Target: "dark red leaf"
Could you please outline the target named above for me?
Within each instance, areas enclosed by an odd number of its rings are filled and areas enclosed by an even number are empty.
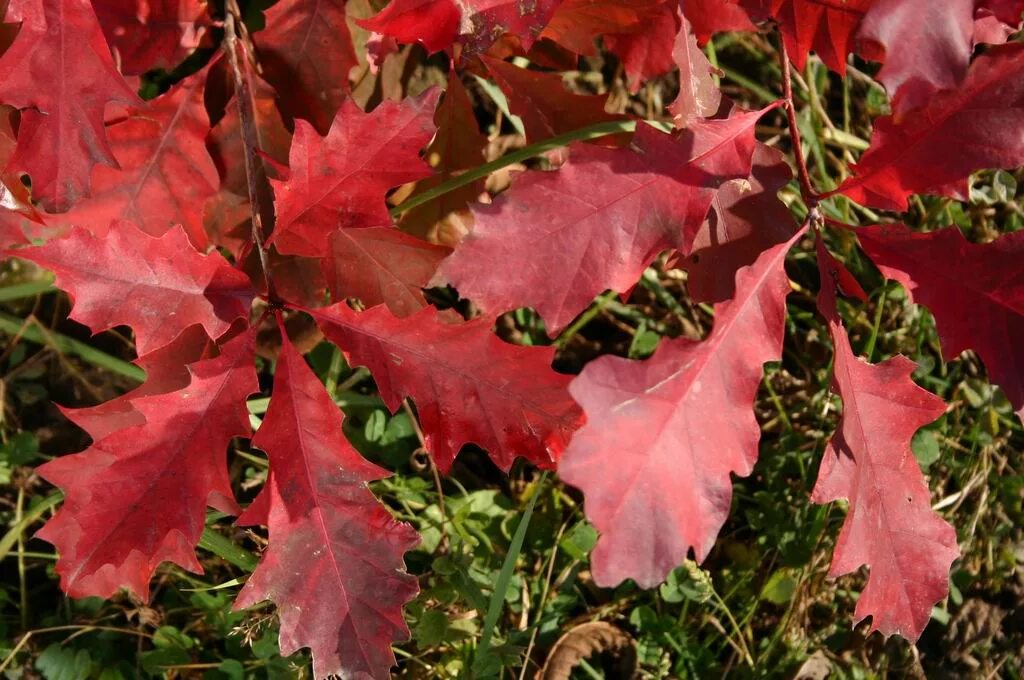
[[[829,68],[845,75],[847,57],[851,51],[853,38],[865,14],[877,0],[740,0],[750,15],[756,19],[773,19],[777,21],[791,59],[798,70],[803,70],[808,55],[813,49]]]
[[[88,194],[91,168],[98,162],[117,167],[104,130],[104,110],[109,101],[135,105],[140,101],[115,68],[106,42],[89,0],[10,0],[5,21],[22,25],[13,44],[0,58],[0,102],[23,109],[16,151],[5,170],[30,174],[34,197],[49,211],[64,211],[80,198]]]
[[[566,392],[571,378],[554,372],[550,367],[554,352],[552,347],[523,347],[504,343],[491,332],[490,323],[481,319],[454,325],[442,324],[434,308],[429,307],[407,319],[399,319],[380,306],[359,314],[342,304],[311,312],[327,338],[343,349],[352,364],[368,366],[384,400],[392,411],[398,411],[405,396],[413,398],[428,448],[439,468],[447,473],[463,444],[474,443],[487,450],[496,464],[506,472],[518,455],[539,466],[552,467],[579,423],[579,411]]]
[[[93,4],[107,41],[116,52],[122,72],[131,75],[140,75],[154,68],[170,70],[181,62],[198,47],[211,23],[206,0],[100,0]]]
[[[405,573],[403,555],[420,541],[415,529],[395,520],[367,487],[367,482],[387,477],[389,473],[361,458],[342,433],[343,414],[282,330],[283,342],[276,369],[274,391],[267,414],[252,443],[269,454],[270,471],[260,496],[239,520],[240,524],[262,523],[269,527],[269,546],[235,602],[236,610],[270,599],[278,606],[281,654],[290,655],[302,647],[312,648],[313,676],[323,678],[330,676],[387,678],[395,660],[390,643],[409,637],[401,607],[418,592],[416,578]]]
[[[226,448],[232,437],[250,435],[249,416],[245,399],[257,389],[253,351],[254,333],[246,332],[225,345],[219,357],[190,365],[191,381],[187,387],[170,393],[133,400],[132,405],[142,416],[146,424],[115,431],[81,453],[56,459],[36,469],[41,476],[64,490],[65,502],[60,511],[36,535],[56,546],[60,556],[56,568],[61,577],[61,588],[72,597],[110,597],[122,586],[143,600],[148,599],[149,581],[158,564],[169,560],[194,573],[203,573],[194,551],[203,530],[207,503],[226,510],[234,506],[226,462]]]
[[[886,225],[860,229],[856,232],[862,248],[886,276],[901,282],[910,298],[928,307],[934,315],[945,360],[951,360],[967,349],[974,349],[984,362],[993,382],[1001,386],[1014,407],[1024,418],[1024,308],[1024,283],[1020,276],[1020,264],[1024,255],[1024,232],[1015,232],[983,245],[968,243],[956,227],[928,233],[912,233],[904,225]]]

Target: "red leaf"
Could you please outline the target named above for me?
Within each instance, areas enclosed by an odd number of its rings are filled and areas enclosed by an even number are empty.
[[[623,291],[634,285],[645,268],[660,251],[674,247],[687,253],[719,186],[727,180],[749,175],[754,147],[754,124],[764,111],[739,113],[726,120],[696,120],[676,138],[639,124],[630,149],[613,150],[584,145],[573,147],[570,160],[556,173],[527,173],[492,204],[474,207],[475,229],[442,265],[437,279],[448,282],[491,314],[526,306],[533,307],[543,316],[549,333],[559,332],[600,293],[607,289]]]
[[[143,384],[125,394],[92,407],[71,409],[62,408],[61,412],[76,425],[88,433],[94,442],[101,440],[118,430],[142,425],[146,422],[142,413],[133,405],[133,401],[143,397],[164,394],[187,387],[192,379],[187,365],[208,358],[213,346],[202,326],[196,325],[187,328],[172,342],[139,357],[134,363],[146,371],[146,378]]]
[[[274,392],[265,418],[252,443],[268,453],[271,467],[265,487],[239,523],[265,523],[269,529],[269,546],[236,600],[235,610],[267,600],[275,601],[281,622],[280,645],[282,655],[290,655],[302,647],[311,647],[315,678],[333,676],[386,678],[395,660],[390,643],[409,637],[401,607],[417,594],[417,580],[404,572],[403,555],[420,541],[417,532],[409,525],[395,521],[367,487],[367,482],[388,476],[388,472],[366,461],[351,447],[342,432],[342,413],[282,330],[282,346],[276,369]]]
[[[885,62],[877,77],[885,86],[893,102],[893,110],[898,115],[927,104],[936,91],[957,88],[968,73],[968,66],[974,46],[981,42],[1001,44],[1019,27],[1024,4],[1021,0],[950,0],[941,4],[923,0],[877,0],[865,17],[858,35],[858,52],[866,58]],[[922,25],[927,26],[927,31],[920,31]]]
[[[538,0],[528,3],[516,0],[423,0],[393,0],[375,17],[356,22],[368,30],[392,37],[402,43],[420,42],[430,53],[447,49],[464,33],[467,50],[474,53],[484,51],[498,38],[507,32],[519,38],[525,51],[529,49],[561,0]]]
[[[266,28],[253,36],[266,77],[280,95],[279,104],[287,116],[310,121],[320,134],[326,134],[350,88],[349,73],[358,63],[346,20],[345,0],[282,0],[266,11]]]
[[[427,305],[422,291],[436,271],[442,259],[451,252],[449,248],[433,245],[391,227],[360,229],[340,229],[333,233],[330,240],[329,253],[323,262],[328,285],[334,301],[352,297],[359,298],[365,306],[369,307],[384,303],[395,316],[407,317]]]
[[[278,222],[272,239],[282,253],[312,256],[320,256],[326,249],[330,234],[337,229],[391,225],[384,194],[392,187],[429,176],[432,172],[419,153],[433,135],[432,115],[439,95],[439,90],[433,89],[417,98],[404,100],[400,105],[386,100],[370,114],[362,113],[350,99],[342,105],[328,135],[321,139],[305,121],[297,121],[290,156],[290,178],[286,181],[272,181],[277,201]]]
[[[1010,44],[992,49],[976,59],[960,89],[935,94],[924,107],[902,116],[880,118],[875,121],[871,146],[854,168],[854,174],[833,193],[842,193],[861,204],[883,209],[901,211],[907,208],[907,197],[914,193],[930,193],[967,200],[967,178],[972,171],[985,168],[1016,168],[1024,163],[1024,140],[1019,133],[1024,123],[1024,44]]]
[[[696,301],[723,302],[735,296],[735,274],[742,267],[751,265],[763,251],[790,238],[798,226],[789,210],[778,197],[778,192],[793,176],[784,155],[774,148],[758,144],[753,156],[753,170],[748,178],[732,180],[724,184],[714,197],[708,216],[694,240],[693,249],[683,265],[687,271],[687,290]]]
[[[17,250],[13,254],[55,271],[57,285],[72,295],[75,304],[70,317],[89,327],[94,333],[123,324],[131,326],[135,332],[137,351],[143,355],[174,340],[182,331],[194,324],[201,324],[211,338],[217,339],[227,331],[236,318],[247,318],[253,293],[246,276],[232,267],[216,252],[204,256],[195,251],[179,227],[158,238],[148,236],[129,223],[116,221],[103,240],[79,228],[74,229],[69,237],[49,242],[41,246]]]
[[[645,25],[644,30],[636,33],[608,34],[604,40],[605,47],[620,58],[631,92],[636,93],[643,81],[670,72],[675,66],[673,52],[676,36],[680,29],[680,17],[675,3],[665,2]]]
[[[37,469],[40,476],[64,490],[65,500],[62,509],[36,535],[56,546],[60,555],[56,568],[61,577],[61,588],[72,597],[109,597],[124,586],[141,599],[148,599],[149,580],[158,565],[169,560],[192,572],[203,573],[194,551],[204,526],[206,502],[226,510],[234,505],[224,452],[232,437],[251,434],[245,399],[258,388],[253,363],[254,332],[247,332],[226,343],[220,356],[190,365],[191,382],[186,388],[166,394],[135,399],[131,405],[144,417],[146,424],[116,431],[81,453],[54,460]]]
[[[23,109],[17,148],[6,169],[31,175],[34,196],[49,211],[64,211],[88,192],[90,172],[95,163],[116,164],[107,142],[104,127],[104,107],[112,101],[135,105],[139,100],[115,68],[104,37],[89,0],[11,0],[6,17],[8,23],[23,22],[14,43],[0,58],[0,102]]]
[[[758,19],[770,18],[777,21],[791,59],[798,70],[803,70],[808,55],[813,49],[829,68],[841,74],[845,74],[847,56],[851,51],[852,39],[865,14],[877,0],[741,0],[751,17]]]
[[[722,94],[713,77],[713,67],[697,44],[688,22],[684,19],[683,24],[675,39],[672,57],[680,72],[680,90],[676,99],[668,108],[682,128],[692,118],[715,116],[722,103]]]
[[[569,390],[585,411],[587,422],[574,436],[559,465],[560,478],[585,492],[585,513],[601,535],[591,560],[596,583],[609,587],[631,577],[643,588],[658,584],[693,551],[699,561],[705,559],[729,511],[731,494],[730,474],[748,475],[756,461],[760,431],[752,408],[765,363],[781,358],[789,280],[784,269],[784,257],[803,229],[788,242],[765,251],[752,266],[738,272],[735,299],[715,306],[715,325],[708,338],[699,343],[682,338],[665,341],[651,358],[642,362],[604,355],[588,364]]]
[[[904,225],[886,225],[860,229],[856,232],[861,246],[886,277],[900,281],[909,297],[932,310],[941,341],[943,357],[949,362],[966,349],[974,349],[982,359],[993,382],[1001,386],[1014,407],[1024,418],[1024,373],[1020,368],[1024,363],[1024,283],[1019,275],[1024,249],[1024,232],[1008,233],[997,240],[983,245],[968,243],[956,227],[928,233],[912,233]]]
[[[521,118],[528,142],[537,142],[561,134],[599,123],[617,120],[627,120],[626,116],[606,112],[605,108],[609,94],[593,95],[583,95],[569,92],[564,86],[561,74],[528,70],[500,60],[483,57],[482,59],[495,82],[507,97],[510,111]]]
[[[206,250],[208,239],[203,223],[203,207],[206,200],[215,194],[219,181],[217,169],[204,144],[211,127],[202,98],[207,75],[205,70],[190,77],[150,103],[146,110],[131,110],[128,117],[108,127],[107,133],[121,170],[97,165],[92,172],[92,196],[78,203],[68,214],[49,221],[81,226],[101,235],[113,220],[129,220],[151,236],[161,236],[176,224],[182,225],[194,246],[200,250]]]
[[[432,306],[402,321],[380,306],[358,314],[343,304],[311,312],[327,338],[343,349],[353,365],[368,366],[385,402],[392,411],[397,411],[406,395],[414,399],[428,449],[441,471],[447,472],[463,444],[474,443],[487,450],[496,464],[506,472],[518,455],[537,465],[551,467],[567,443],[579,421],[579,412],[566,391],[571,378],[554,372],[550,367],[554,352],[552,347],[522,347],[504,343],[491,332],[490,323],[480,319],[452,326],[441,323]]]
[[[900,355],[875,366],[855,357],[835,309],[834,262],[819,244],[822,289],[818,303],[828,322],[835,349],[833,391],[843,399],[843,416],[823,459],[811,500],[819,504],[847,498],[850,509],[838,539],[829,575],[834,577],[853,572],[863,565],[870,567],[867,585],[856,604],[856,621],[872,616],[871,628],[887,635],[898,634],[915,642],[928,622],[933,604],[947,595],[949,567],[958,554],[955,530],[931,509],[930,494],[910,447],[914,432],[942,415],[946,407],[941,399],[914,384],[910,376],[916,364]]]
[[[207,12],[207,0],[103,0],[93,4],[108,43],[117,51],[122,72],[131,75],[140,75],[154,68],[170,70],[182,61],[199,46],[211,22]]]
[[[744,8],[740,6],[740,0],[682,0],[683,12],[686,19],[691,23],[698,42],[704,46],[714,33],[729,31],[755,31],[756,27],[751,21]]]
[[[928,0],[878,0],[864,18],[858,39],[874,43],[868,51],[863,44],[860,50],[867,58],[885,62],[877,77],[885,86],[893,102],[893,110],[897,113],[908,111],[927,103],[936,90],[955,88],[965,77],[973,45],[975,0],[948,0],[939,4]],[[928,26],[928,31],[921,31],[921,25]]]

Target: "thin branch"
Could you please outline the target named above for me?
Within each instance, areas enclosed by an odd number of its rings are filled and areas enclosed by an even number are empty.
[[[238,109],[244,152],[244,157],[252,222],[252,239],[258,253],[263,275],[267,288],[267,297],[272,307],[280,307],[280,300],[277,296],[270,271],[263,227],[256,167],[257,139],[252,93],[249,82],[242,70],[242,60],[247,58],[247,51],[244,45],[240,45],[237,28],[242,27],[240,11],[236,0],[227,0],[225,10],[225,48],[228,54],[232,70],[235,88],[235,99]]]
[[[802,150],[801,137],[798,127],[792,87],[792,80],[788,53],[784,40],[780,38],[780,54],[783,90],[784,107],[786,112],[795,161],[797,165],[798,177],[802,199],[812,214],[817,212],[816,207],[820,196],[813,188]]]

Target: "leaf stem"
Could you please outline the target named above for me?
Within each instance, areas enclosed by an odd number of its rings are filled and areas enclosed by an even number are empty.
[[[794,159],[797,166],[799,185],[802,198],[811,213],[816,213],[815,209],[820,197],[813,187],[803,154],[794,101],[789,58],[784,39],[780,35],[780,55],[784,104],[793,150]]]
[[[259,196],[258,177],[256,166],[257,137],[252,94],[248,80],[242,72],[242,60],[245,56],[245,46],[240,47],[236,27],[241,24],[241,14],[236,0],[228,0],[225,4],[225,46],[231,66],[235,88],[235,100],[238,110],[244,153],[244,158],[251,215],[253,245],[257,250],[264,280],[267,287],[267,297],[272,307],[278,307],[282,304],[275,289],[270,271]]]

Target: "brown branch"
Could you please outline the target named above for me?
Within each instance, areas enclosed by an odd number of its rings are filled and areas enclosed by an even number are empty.
[[[271,307],[279,307],[281,302],[276,293],[269,267],[268,256],[263,227],[259,193],[257,164],[257,135],[252,92],[249,81],[243,72],[243,59],[248,59],[248,53],[245,46],[239,41],[238,28],[244,28],[241,22],[240,11],[236,0],[227,0],[225,8],[225,49],[228,54],[235,86],[235,101],[237,105],[243,144],[246,175],[251,214],[253,244],[257,249]]]
[[[784,39],[780,35],[780,57],[783,82],[783,98],[798,175],[798,179],[802,198],[812,215],[816,215],[819,195],[813,188],[802,150],[801,136],[798,127],[792,87],[792,79],[790,71],[790,62]]]

